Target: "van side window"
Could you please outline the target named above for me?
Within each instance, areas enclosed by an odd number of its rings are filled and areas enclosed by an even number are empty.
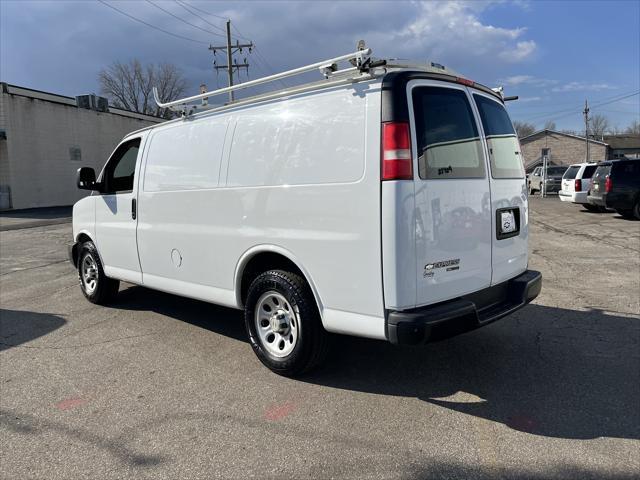
[[[111,157],[105,169],[103,177],[104,187],[103,193],[129,192],[133,190],[133,185],[136,162],[140,145],[140,137],[120,145]]]
[[[145,192],[175,191],[217,188],[222,157],[228,121],[227,117],[211,117],[202,119],[196,122],[183,122],[158,129],[151,134],[147,142],[149,146],[147,150],[143,186]]]
[[[437,87],[418,87],[413,89],[412,96],[415,120],[418,162],[420,179],[475,178],[485,177],[482,147],[472,111],[465,92],[461,90]]]
[[[504,107],[499,103],[481,95],[474,94],[474,99],[478,108],[488,146],[492,178],[524,178],[524,173],[523,163],[517,136],[510,119]]]

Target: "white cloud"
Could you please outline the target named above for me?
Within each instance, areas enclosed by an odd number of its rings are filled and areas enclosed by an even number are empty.
[[[536,47],[536,43],[532,40],[528,41],[523,41],[517,42],[515,50],[512,48],[504,50],[500,53],[500,57],[504,59],[509,62],[519,62],[526,59],[528,57],[535,51]]]
[[[536,87],[545,87],[559,83],[555,80],[536,77],[529,75],[514,75],[499,80],[498,83],[510,86],[528,85]]]
[[[594,83],[578,82],[574,81],[557,87],[552,88],[552,92],[562,92],[585,91],[595,91],[610,90],[618,88],[606,83]]]
[[[413,49],[430,51],[437,58],[475,57],[495,64],[498,59],[509,64],[521,62],[532,56],[537,47],[535,41],[521,39],[526,32],[526,28],[504,28],[483,23],[478,15],[496,2],[465,2],[461,1],[439,2],[422,2],[417,13],[417,17],[406,26],[405,32],[397,37],[404,40],[406,45]]]

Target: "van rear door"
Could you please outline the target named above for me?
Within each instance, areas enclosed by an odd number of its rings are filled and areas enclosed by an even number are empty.
[[[417,161],[417,173],[415,177],[415,239],[417,272],[416,306],[425,305],[461,296],[491,286],[491,260],[493,224],[489,174],[480,129],[477,123],[470,91],[465,86],[429,80],[408,81],[407,89],[414,157]]]
[[[479,91],[471,90],[480,121],[480,127],[485,140],[485,151],[489,161],[490,173],[489,178],[491,194],[491,268],[492,272],[491,281],[492,286],[512,278],[526,270],[528,258],[528,201],[524,169],[519,142],[511,121],[503,105],[495,98]]]

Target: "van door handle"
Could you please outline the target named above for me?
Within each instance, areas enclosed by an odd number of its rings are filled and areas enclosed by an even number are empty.
[[[131,210],[131,215],[133,220],[137,219],[136,218],[136,212],[137,208],[136,199],[134,198],[132,199]]]

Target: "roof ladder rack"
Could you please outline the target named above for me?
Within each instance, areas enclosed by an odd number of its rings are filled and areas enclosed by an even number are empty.
[[[371,54],[372,50],[369,48],[364,48],[355,52],[343,55],[287,71],[235,85],[203,93],[193,96],[168,102],[162,103],[159,97],[157,88],[153,87],[153,93],[156,104],[161,108],[166,108],[187,113],[187,104],[206,98],[224,94],[229,92],[251,87],[258,85],[267,83],[308,72],[317,69],[327,78],[333,75],[354,72],[363,73],[367,72],[371,65]],[[351,61],[353,67],[341,70],[337,70],[337,62],[341,61]]]

